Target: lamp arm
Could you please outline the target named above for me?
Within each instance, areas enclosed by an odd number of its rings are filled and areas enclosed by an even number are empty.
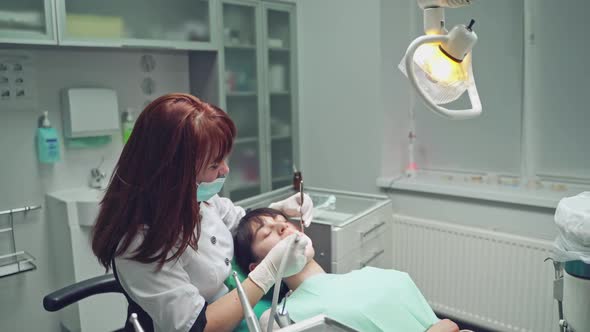
[[[474,118],[480,115],[482,111],[482,106],[475,85],[472,83],[468,89],[468,93],[472,107],[471,109],[459,110],[450,110],[441,106],[436,104],[424,91],[417,81],[416,75],[414,71],[414,55],[418,47],[426,43],[443,43],[448,42],[449,37],[445,35],[424,35],[415,39],[408,47],[405,58],[405,65],[408,78],[414,88],[424,101],[427,106],[435,113],[447,118],[459,120]],[[472,71],[469,77],[473,77]]]

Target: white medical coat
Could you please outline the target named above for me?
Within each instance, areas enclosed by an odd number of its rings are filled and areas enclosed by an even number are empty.
[[[178,260],[166,262],[160,271],[155,272],[157,263],[146,264],[127,259],[125,255],[115,258],[118,276],[122,286],[131,298],[147,312],[153,320],[155,331],[189,331],[206,303],[211,303],[228,292],[224,282],[231,272],[231,261],[233,257],[233,243],[232,234],[241,218],[246,214],[241,207],[236,206],[228,199],[215,195],[207,204],[201,203],[200,207],[201,219],[201,230],[197,252],[189,246]],[[143,241],[144,233],[140,233],[134,239],[126,253],[131,253]]]

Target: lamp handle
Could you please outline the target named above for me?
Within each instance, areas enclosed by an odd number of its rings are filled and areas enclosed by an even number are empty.
[[[468,89],[468,93],[472,107],[471,109],[457,110],[450,110],[441,106],[436,104],[424,91],[418,83],[414,70],[414,55],[418,47],[426,43],[443,43],[448,41],[449,37],[445,35],[424,35],[415,39],[408,47],[405,58],[405,65],[408,78],[410,82],[429,108],[435,113],[450,119],[454,119],[458,120],[474,118],[480,115],[482,111],[482,106],[475,85],[471,84]],[[470,67],[470,77],[474,77]]]

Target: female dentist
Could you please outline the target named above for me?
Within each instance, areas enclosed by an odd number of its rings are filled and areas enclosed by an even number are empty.
[[[169,94],[156,99],[148,105],[138,118],[130,138],[124,147],[107,188],[92,235],[92,248],[99,261],[107,270],[112,267],[115,275],[125,292],[129,305],[128,314],[137,313],[144,331],[230,331],[242,320],[243,312],[236,290],[229,292],[223,282],[230,274],[233,252],[232,234],[245,211],[226,198],[217,195],[229,170],[225,160],[231,151],[236,134],[235,125],[225,112],[188,94]],[[298,273],[311,257],[304,256],[307,241],[304,237],[289,250],[290,239],[285,239],[252,271],[242,285],[252,306],[274,285],[278,267],[283,256],[288,255],[285,277]],[[306,221],[311,219],[311,199],[305,198],[302,207],[297,194],[282,201],[271,204],[272,208],[281,210],[291,217],[302,213]],[[128,322],[125,330],[133,330]]]

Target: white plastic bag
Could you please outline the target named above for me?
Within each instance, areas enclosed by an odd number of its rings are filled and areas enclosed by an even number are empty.
[[[561,261],[582,260],[585,264],[590,264],[590,192],[584,192],[578,195],[561,199],[557,207],[555,215],[555,222],[558,228],[559,232],[558,236],[554,242],[554,259]]]

